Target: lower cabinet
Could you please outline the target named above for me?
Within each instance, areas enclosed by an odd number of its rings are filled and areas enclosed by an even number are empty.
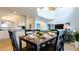
[[[9,37],[8,31],[0,31],[0,40],[6,39],[10,38]]]

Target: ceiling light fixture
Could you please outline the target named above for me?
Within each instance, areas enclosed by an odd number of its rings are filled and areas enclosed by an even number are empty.
[[[56,7],[48,7],[48,10],[51,11],[55,11],[56,9]]]
[[[14,11],[14,14],[16,14],[16,11]]]
[[[51,11],[55,11],[57,7],[43,7],[41,8],[37,8],[37,11],[39,11],[43,9],[46,10]]]

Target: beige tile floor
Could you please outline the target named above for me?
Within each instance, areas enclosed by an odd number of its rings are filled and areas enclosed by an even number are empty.
[[[0,51],[12,51],[12,47],[10,39],[6,39],[4,40],[0,40]]]
[[[71,44],[65,43],[64,46],[65,51],[79,51],[79,48],[76,48],[74,43],[69,43]]]
[[[12,51],[13,50],[12,47],[10,39],[6,39],[4,40],[0,40],[0,51]],[[64,45],[65,49],[64,47],[65,51],[79,51],[79,49],[75,48],[74,43],[70,43],[70,44],[65,43]]]

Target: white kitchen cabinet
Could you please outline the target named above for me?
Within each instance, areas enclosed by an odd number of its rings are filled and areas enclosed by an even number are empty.
[[[9,38],[9,34],[8,31],[4,31],[4,38],[7,39]]]
[[[4,31],[0,31],[0,40],[3,39],[4,39]]]
[[[5,31],[5,30],[1,31],[0,32],[0,40],[2,40],[10,38],[9,35],[8,30]],[[16,37],[18,45],[19,47],[19,36],[24,36],[25,34],[25,30],[16,30]],[[23,47],[27,44],[25,42],[23,42],[22,41]]]
[[[0,40],[6,39],[10,38],[9,37],[8,31],[0,31]]]

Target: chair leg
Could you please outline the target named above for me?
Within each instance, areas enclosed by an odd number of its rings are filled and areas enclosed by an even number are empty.
[[[16,51],[14,47],[13,46],[13,51]]]
[[[59,50],[60,51],[64,51],[64,45],[62,45]]]
[[[19,40],[19,45],[21,51],[22,49],[22,42],[20,38]]]
[[[26,47],[28,47],[28,43],[26,41]]]

